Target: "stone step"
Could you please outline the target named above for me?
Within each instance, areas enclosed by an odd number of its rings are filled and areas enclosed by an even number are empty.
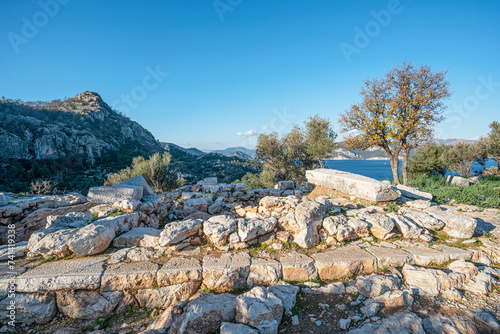
[[[316,262],[315,264],[319,274],[319,278],[323,280],[333,280],[355,275],[360,274],[369,274],[377,271],[377,259],[370,253],[358,247],[342,247],[329,251],[313,254],[312,257]]]

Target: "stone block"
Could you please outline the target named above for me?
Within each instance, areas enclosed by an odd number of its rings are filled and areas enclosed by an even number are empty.
[[[112,204],[120,200],[129,199],[133,201],[139,201],[143,196],[143,186],[131,186],[123,185],[119,186],[115,185],[110,187],[103,186],[99,187],[90,187],[87,197],[89,201],[102,204]]]

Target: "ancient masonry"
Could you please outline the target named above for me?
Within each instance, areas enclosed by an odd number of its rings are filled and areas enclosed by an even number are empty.
[[[454,321],[437,314],[423,319],[410,311],[416,296],[443,296],[454,302],[463,301],[465,293],[485,297],[495,288],[500,271],[495,264],[500,263],[500,210],[458,205],[435,205],[431,195],[409,187],[397,187],[353,174],[327,170],[307,171],[308,182],[298,185],[291,181],[280,182],[274,189],[247,190],[244,184],[218,184],[214,177],[173,192],[156,195],[141,176],[116,185],[91,188],[87,197],[77,194],[61,196],[24,196],[8,193],[0,195],[0,251],[0,322],[7,330],[9,319],[7,309],[13,300],[9,293],[15,288],[16,323],[20,326],[49,323],[59,315],[79,319],[92,319],[121,313],[132,305],[163,310],[143,333],[277,333],[284,316],[299,321],[293,311],[299,291],[311,294],[353,294],[359,296],[351,304],[358,316],[339,320],[338,328],[355,333],[438,333],[445,324],[461,331],[459,324],[500,332],[499,313],[475,310]],[[313,195],[318,189],[335,189],[350,196]],[[383,318],[376,316],[386,309],[403,310]],[[397,201],[399,207],[386,206],[386,201]],[[15,234],[15,244],[9,244],[9,234]]]

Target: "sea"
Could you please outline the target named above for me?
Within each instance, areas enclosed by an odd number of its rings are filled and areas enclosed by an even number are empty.
[[[329,168],[361,175],[376,179],[377,180],[393,180],[393,178],[389,160],[325,160],[325,168]],[[474,162],[470,171],[476,174],[483,169],[477,162]],[[489,167],[497,166],[496,160],[489,159],[486,166]]]

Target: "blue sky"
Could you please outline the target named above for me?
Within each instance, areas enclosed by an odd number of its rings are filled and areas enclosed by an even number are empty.
[[[500,90],[500,1],[441,1],[381,1],[241,0],[117,1],[43,0],[39,1],[1,1],[0,6],[0,96],[27,100],[47,100],[72,96],[87,90],[98,92],[106,101],[152,132],[158,140],[206,149],[217,149],[233,146],[255,147],[257,133],[275,130],[282,132],[316,114],[330,118],[337,126],[338,115],[358,99],[363,80],[380,76],[404,60],[431,66],[436,70],[447,70],[453,95],[448,101],[448,119],[437,128],[438,138],[472,138],[487,134],[490,121],[499,120]]]

